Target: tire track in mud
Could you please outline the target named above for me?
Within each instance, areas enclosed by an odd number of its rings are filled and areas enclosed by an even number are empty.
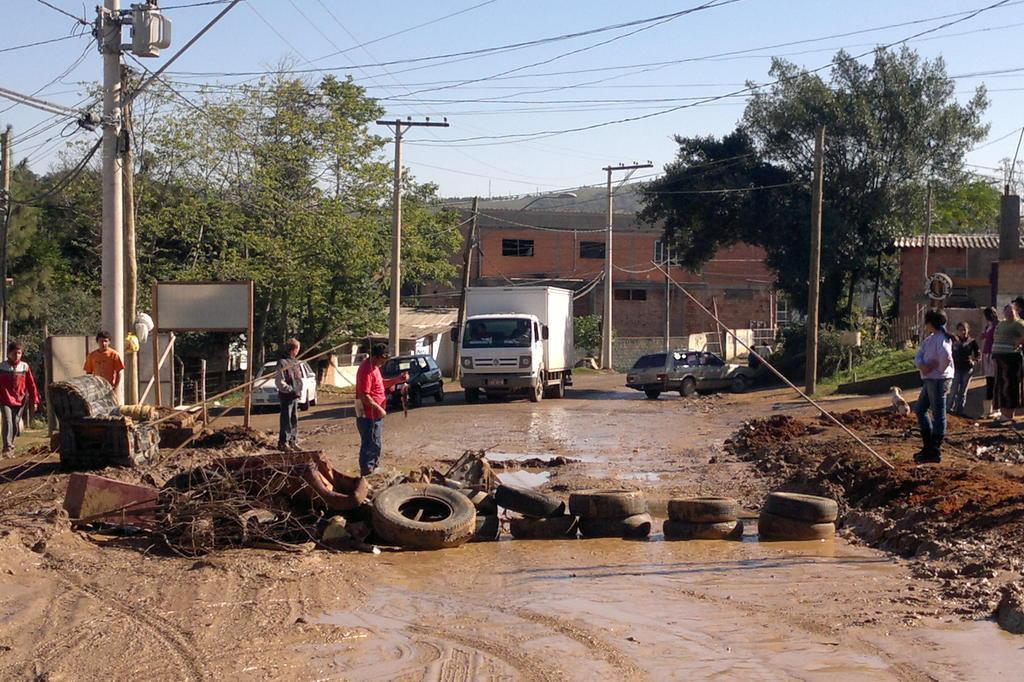
[[[533,680],[540,682],[559,681],[569,679],[562,671],[549,667],[526,654],[511,647],[481,638],[455,632],[435,625],[425,626],[409,623],[406,628],[427,640],[434,639],[444,640],[467,648],[473,652],[477,652],[496,658],[515,671],[518,679]],[[447,661],[442,660],[438,670],[437,680],[464,682],[477,678],[470,667],[466,666],[459,669],[458,665],[451,666],[451,653]],[[430,672],[430,666],[424,666],[419,669]],[[468,658],[468,652],[463,652]],[[443,652],[438,655],[443,658]],[[464,673],[459,677],[458,672]]]

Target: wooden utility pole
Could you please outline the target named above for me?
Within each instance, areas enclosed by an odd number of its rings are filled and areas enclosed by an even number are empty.
[[[13,132],[12,126],[8,125],[3,133],[0,133],[0,184],[0,207],[2,211],[0,215],[0,338],[2,338],[3,352],[6,356],[6,345],[8,340],[6,336],[7,326],[7,272],[8,232],[13,209],[10,186],[11,182],[11,151]]]
[[[128,96],[131,71],[122,64],[121,79],[121,91],[126,95],[122,113],[123,117],[122,140],[122,162],[124,253],[125,290],[124,295],[124,320],[126,327],[126,333],[133,331],[135,318],[137,313],[137,269],[134,188],[132,98]],[[127,404],[137,404],[139,384],[138,373],[138,352],[129,353],[126,348],[125,358],[126,362],[125,380],[126,400]]]
[[[479,197],[474,197],[472,204],[472,215],[464,247],[463,262],[463,274],[457,323],[459,338],[455,343],[454,352],[454,365],[452,375],[454,380],[461,377],[461,355],[462,340],[461,335],[463,334],[467,315],[467,289],[470,283],[471,275],[471,264],[472,254],[475,244],[477,226]]]
[[[812,394],[816,391],[817,373],[820,278],[823,183],[823,170],[824,126],[819,126],[816,130],[815,139],[814,166],[812,188],[812,199],[808,293],[806,361],[805,380],[805,393]]]
[[[670,250],[666,241],[665,243],[664,254],[664,259],[666,275],[665,276],[665,332],[664,349],[667,354],[671,349],[671,294],[670,275],[671,263]]]
[[[419,121],[396,119],[392,121],[378,120],[375,124],[387,126],[394,131],[395,157],[394,168],[392,253],[391,266],[391,284],[389,330],[389,345],[391,355],[400,354],[400,300],[402,279],[401,272],[401,229],[402,225],[401,206],[402,195],[401,184],[401,149],[404,130],[413,127],[450,127],[446,119],[441,122],[427,120]]]

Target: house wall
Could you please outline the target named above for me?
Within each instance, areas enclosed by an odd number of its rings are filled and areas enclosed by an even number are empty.
[[[953,279],[955,297],[948,303],[955,306],[978,307],[990,305],[990,289],[989,280],[992,263],[998,259],[997,249],[937,248],[930,248],[928,268],[931,273],[944,272]],[[925,275],[923,267],[923,248],[902,248],[900,254],[899,316],[914,314],[915,306],[927,301],[924,292]]]

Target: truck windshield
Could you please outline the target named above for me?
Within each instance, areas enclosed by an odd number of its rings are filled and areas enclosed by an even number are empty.
[[[463,339],[463,348],[496,348],[529,347],[531,343],[531,336],[530,321],[525,319],[505,319],[472,320],[467,323]]]

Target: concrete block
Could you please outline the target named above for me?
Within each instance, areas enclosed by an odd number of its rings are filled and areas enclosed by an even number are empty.
[[[118,524],[144,526],[151,525],[154,520],[153,508],[157,500],[158,492],[155,488],[127,483],[92,474],[74,473],[70,477],[63,505],[72,520],[81,519],[90,519]]]

